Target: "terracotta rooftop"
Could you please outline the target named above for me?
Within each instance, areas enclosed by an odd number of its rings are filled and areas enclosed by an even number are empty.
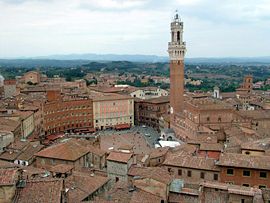
[[[21,203],[38,202],[43,203],[48,202],[53,203],[57,203],[61,202],[61,194],[63,187],[63,180],[54,179],[52,180],[42,180],[32,181],[26,182],[26,186],[20,190],[19,189],[18,197],[16,202]]]
[[[169,103],[170,98],[168,97],[170,96],[160,96],[162,97],[153,98],[141,101],[144,103],[161,104],[159,103]]]
[[[220,100],[218,100],[211,98],[201,98],[199,99],[194,99],[187,102],[187,104],[191,105],[200,109],[201,110],[219,110],[230,109],[234,109],[231,106],[224,102]]]
[[[74,161],[78,159],[88,153],[89,153],[89,149],[86,149],[88,148],[82,146],[74,140],[68,140],[68,141],[58,144],[54,145],[40,151],[41,152],[36,153],[36,156],[41,157],[42,157],[65,160]]]
[[[246,196],[255,196],[255,194],[262,194],[261,190],[257,188],[250,187],[246,187],[237,185],[233,185],[224,183],[216,182],[205,181],[200,184],[200,185],[208,188],[214,188],[223,190],[227,190],[229,193],[234,194],[238,194]]]
[[[211,134],[212,135],[208,134],[201,134],[201,135],[196,137],[196,139],[191,139],[187,140],[187,143],[191,144],[195,144],[210,143],[216,143],[218,142],[217,137],[214,133],[213,135]]]
[[[66,188],[68,188],[68,202],[80,202],[96,191],[108,182],[110,179],[106,177],[98,176],[96,175],[92,176],[89,174],[74,171],[73,174],[66,179],[65,183]]]
[[[99,156],[102,156],[106,154],[106,151],[105,151],[101,149],[96,146],[93,146],[93,144],[87,140],[76,140],[78,143],[85,147],[92,153]]]
[[[221,92],[221,95],[223,99],[228,98],[234,98],[236,96],[235,92]]]
[[[3,131],[9,131],[13,132],[15,130],[19,127],[21,123],[17,121],[11,119],[5,118],[0,117],[0,130]]]
[[[122,144],[124,145],[120,145],[118,148],[118,150],[131,150],[129,151],[133,150],[134,146],[135,145],[128,144]]]
[[[118,148],[124,145],[131,145],[135,146],[133,148],[134,154],[149,154],[151,149],[151,148],[147,143],[143,136],[140,134],[135,133],[137,132],[126,132],[128,133],[120,134],[116,133],[112,135],[102,136],[100,138],[100,148],[107,151],[108,153],[110,152],[109,148],[113,147],[115,149],[120,149]]]
[[[118,93],[122,91],[124,91],[122,90],[127,88],[123,87],[113,87],[109,86],[111,87],[101,86],[97,86],[99,87],[89,87],[89,89],[104,93]]]
[[[224,153],[220,155],[220,158],[218,162],[217,161],[217,165],[222,166],[232,167],[243,168],[257,169],[270,170],[270,156],[254,156],[242,154],[230,153]]]
[[[0,167],[1,169],[10,168],[18,168],[21,166],[16,164],[15,164],[8,161],[6,161],[0,160]]]
[[[33,157],[35,153],[39,152],[40,150],[44,148],[44,146],[36,143],[30,143],[22,152],[22,153],[16,158],[20,160],[29,161]]]
[[[23,177],[27,179],[31,179],[35,178],[36,179],[41,178],[45,178],[43,177],[47,172],[48,174],[48,171],[44,169],[38,168],[31,166],[26,166],[22,167],[21,165],[21,167],[23,170]]]
[[[219,143],[201,143],[200,146],[200,150],[207,151],[222,151],[223,149],[223,145]]]
[[[129,169],[128,174],[128,175],[134,177],[134,176],[142,178],[150,178],[155,180],[166,184],[170,184],[173,178],[171,177],[169,173],[165,168],[157,167],[141,167],[133,166]]]
[[[181,191],[179,192],[182,194],[186,194],[190,195],[199,196],[199,191],[195,189],[191,188],[183,187]]]
[[[10,169],[0,169],[0,186],[15,185],[16,181],[17,183],[18,177],[18,172],[17,174],[18,169],[12,169],[8,168]]]
[[[57,164],[59,165],[52,166],[49,171],[59,173],[66,173],[72,170],[73,168],[74,170],[74,166],[73,165],[61,164]]]
[[[156,148],[151,151],[150,155],[149,159],[150,157],[150,159],[159,157],[164,156],[166,155],[169,149],[169,147],[164,147],[160,148]]]
[[[0,158],[1,160],[12,161],[12,162],[16,160],[16,159],[20,154],[22,152],[18,151],[7,151],[3,152],[0,156]]]
[[[26,149],[26,148],[29,143],[30,142],[26,142],[16,141],[15,142],[10,144],[6,149],[5,151],[1,153],[0,158],[0,159],[8,161],[12,161],[12,162],[16,160],[17,157],[21,154],[24,149]]]
[[[32,104],[23,104],[23,106],[19,108],[21,109],[19,110],[28,111],[35,111],[39,110],[39,107]]]
[[[132,154],[131,153],[127,153],[123,152],[112,151],[107,158],[107,160],[113,161],[117,162],[126,163],[132,158]]]
[[[32,115],[34,113],[31,111],[16,111],[15,113],[10,116],[18,116],[22,119],[24,119],[22,120],[26,119]]]
[[[244,142],[246,143],[241,144],[241,148],[244,149],[258,151],[265,151],[269,149],[270,149],[270,138],[264,138],[266,139],[261,139],[254,141],[248,142]]]
[[[130,203],[150,203],[161,202],[162,198],[158,196],[144,191],[140,189],[138,189],[132,193],[132,197],[131,198]]]
[[[28,141],[15,140],[13,143],[8,146],[9,149],[22,150],[27,147],[30,142]]]
[[[107,194],[105,198],[107,200],[109,200],[113,202],[122,203],[129,203],[132,197],[132,195],[133,193],[129,191],[129,186],[127,182],[119,181],[107,192]]]
[[[188,155],[175,156],[172,154],[171,154],[167,156],[163,164],[163,165],[170,166],[176,166],[184,168],[189,168],[205,170],[214,171],[219,171],[219,169],[215,164],[215,160],[210,158],[206,158]]]
[[[255,110],[251,111],[239,111],[239,113],[241,116],[253,119],[258,119],[256,120],[265,119],[270,119],[270,110]]]
[[[197,148],[196,146],[190,144],[184,143],[185,144],[181,144],[181,145],[171,149],[168,152],[169,155],[170,153],[170,156],[176,156],[187,155],[191,155],[196,152]]]
[[[93,101],[103,101],[118,100],[122,100],[131,99],[133,98],[127,95],[118,94],[112,93],[95,93],[91,92],[89,96],[89,97],[93,99]]]

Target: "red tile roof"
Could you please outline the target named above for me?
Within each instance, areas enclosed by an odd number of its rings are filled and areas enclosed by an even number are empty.
[[[5,118],[0,117],[0,130],[3,131],[10,131],[12,132],[16,130],[21,124],[20,122],[16,121],[11,119]]]
[[[67,188],[69,189],[68,192],[68,202],[80,202],[82,201],[90,195],[92,194],[107,183],[110,179],[106,177],[98,176],[97,175],[91,176],[90,174],[78,172],[74,171],[72,175],[67,178],[65,183]]]
[[[226,190],[229,192],[227,193],[238,194],[248,196],[255,196],[257,194],[261,194],[261,190],[257,188],[250,187],[246,187],[237,185],[233,185],[225,183],[215,182],[207,181],[203,181],[205,182],[200,183],[201,186],[209,188],[214,188],[222,190]]]
[[[223,145],[219,143],[201,143],[200,146],[200,150],[207,151],[222,151],[223,149]]]
[[[44,146],[37,143],[30,143],[22,152],[16,159],[20,160],[29,161],[33,158],[34,154],[38,152],[42,149],[44,148]]]
[[[215,165],[215,161],[214,159],[201,157],[187,155],[175,156],[173,154],[169,154],[171,155],[168,155],[163,164],[163,165],[170,166],[174,166],[184,168],[188,168],[214,171],[219,171],[219,168]]]
[[[217,164],[217,165],[231,167],[245,168],[256,169],[270,170],[270,156],[254,156],[242,154],[230,153],[224,153],[222,154],[221,154],[220,158]]]
[[[129,203],[131,199],[132,195],[132,194],[129,190],[129,186],[127,182],[121,181],[119,181],[115,183],[111,189],[107,192],[107,196],[104,198],[107,200],[111,200],[112,202],[123,203]]]
[[[75,140],[83,146],[87,148],[90,152],[91,153],[92,153],[99,156],[104,156],[106,153],[107,152],[101,149],[97,146],[94,146],[90,141],[86,140]]]
[[[150,159],[161,157],[166,155],[169,149],[169,147],[163,147],[161,148],[157,148],[152,150],[150,154]]]
[[[57,164],[59,165],[52,166],[49,170],[49,171],[59,173],[66,173],[72,170],[74,167],[73,165],[61,164]]]
[[[87,147],[82,146],[77,142],[74,140],[68,140],[68,141],[58,144],[51,146],[37,153],[36,154],[37,157],[43,157],[57,159],[65,160],[74,161],[78,159],[88,153],[89,153],[89,149],[85,148]]]
[[[38,202],[42,203],[46,203],[48,202],[53,203],[57,203],[61,202],[61,194],[63,187],[63,180],[55,179],[51,180],[42,180],[26,182],[26,186],[19,191],[17,202],[20,203]]]
[[[15,169],[0,169],[0,186],[15,185],[15,183],[16,183],[18,179],[18,175],[17,171],[19,170]]]
[[[126,163],[131,159],[132,155],[131,153],[127,153],[121,152],[112,151],[107,158],[107,160],[113,161],[117,162]]]
[[[161,202],[162,198],[160,198],[160,197],[144,191],[139,189],[138,190],[133,192],[130,203],[150,203]]]
[[[171,183],[172,179],[173,179],[169,173],[165,168],[157,167],[139,167],[133,166],[129,169],[128,174],[128,175],[133,177],[136,176],[142,178],[150,178],[163,183],[167,184]]]
[[[1,169],[8,168],[18,168],[21,166],[16,164],[15,164],[8,161],[0,160],[0,167]]]
[[[242,144],[241,145],[241,149],[244,149],[258,151],[265,151],[269,149],[270,149],[270,138],[263,138],[265,139],[260,139],[255,141],[247,142],[246,142]]]

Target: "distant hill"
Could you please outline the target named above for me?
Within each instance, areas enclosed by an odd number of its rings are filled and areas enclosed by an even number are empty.
[[[103,55],[99,54],[70,54],[68,55],[54,55],[34,57],[26,57],[18,59],[14,58],[15,59],[0,59],[0,66],[13,66],[18,67],[27,66],[31,67],[42,66],[71,67],[78,66],[92,62],[108,62],[112,61],[115,62],[124,61],[144,63],[168,63],[170,58],[166,56],[146,55],[128,55],[106,54]],[[226,58],[186,58],[185,61],[188,64],[266,64],[270,65],[270,57],[228,57]]]
[[[140,62],[164,62],[168,61],[168,57],[152,55],[127,55],[107,54],[69,54],[67,55],[58,55],[42,56],[31,58],[32,59],[43,59],[62,60],[80,60],[99,61],[121,61]]]
[[[66,55],[55,55],[45,56],[35,57],[31,59],[41,59],[62,60],[79,60],[100,61],[120,61],[141,62],[148,62],[152,63],[159,62],[167,62],[169,61],[169,57],[165,56],[149,55],[129,55],[109,54],[70,54]],[[191,58],[187,58],[184,60],[188,63],[270,63],[270,56],[265,56],[267,57],[226,57],[222,58],[222,57],[218,58],[206,57]]]
[[[218,64],[222,63],[237,64],[247,64],[251,63],[256,64],[270,64],[270,56],[266,56],[264,57],[234,57],[216,58],[187,58],[184,60],[188,63],[207,63],[209,64],[214,63]]]

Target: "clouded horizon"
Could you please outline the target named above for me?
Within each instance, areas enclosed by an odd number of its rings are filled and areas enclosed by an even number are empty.
[[[145,54],[167,56],[167,44],[170,39],[170,23],[175,9],[178,9],[181,18],[184,23],[184,39],[187,44],[187,57],[243,57],[270,56],[270,1],[265,0],[165,0],[41,0],[0,0],[0,58],[17,57],[31,57],[57,54],[86,53],[109,54]]]

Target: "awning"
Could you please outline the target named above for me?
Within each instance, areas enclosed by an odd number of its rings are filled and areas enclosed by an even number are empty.
[[[130,124],[126,123],[127,124],[119,124],[115,126],[116,131],[117,130],[124,129],[129,129],[130,128]]]
[[[64,136],[64,134],[52,134],[54,135],[50,135],[46,137],[46,140],[53,141]]]

